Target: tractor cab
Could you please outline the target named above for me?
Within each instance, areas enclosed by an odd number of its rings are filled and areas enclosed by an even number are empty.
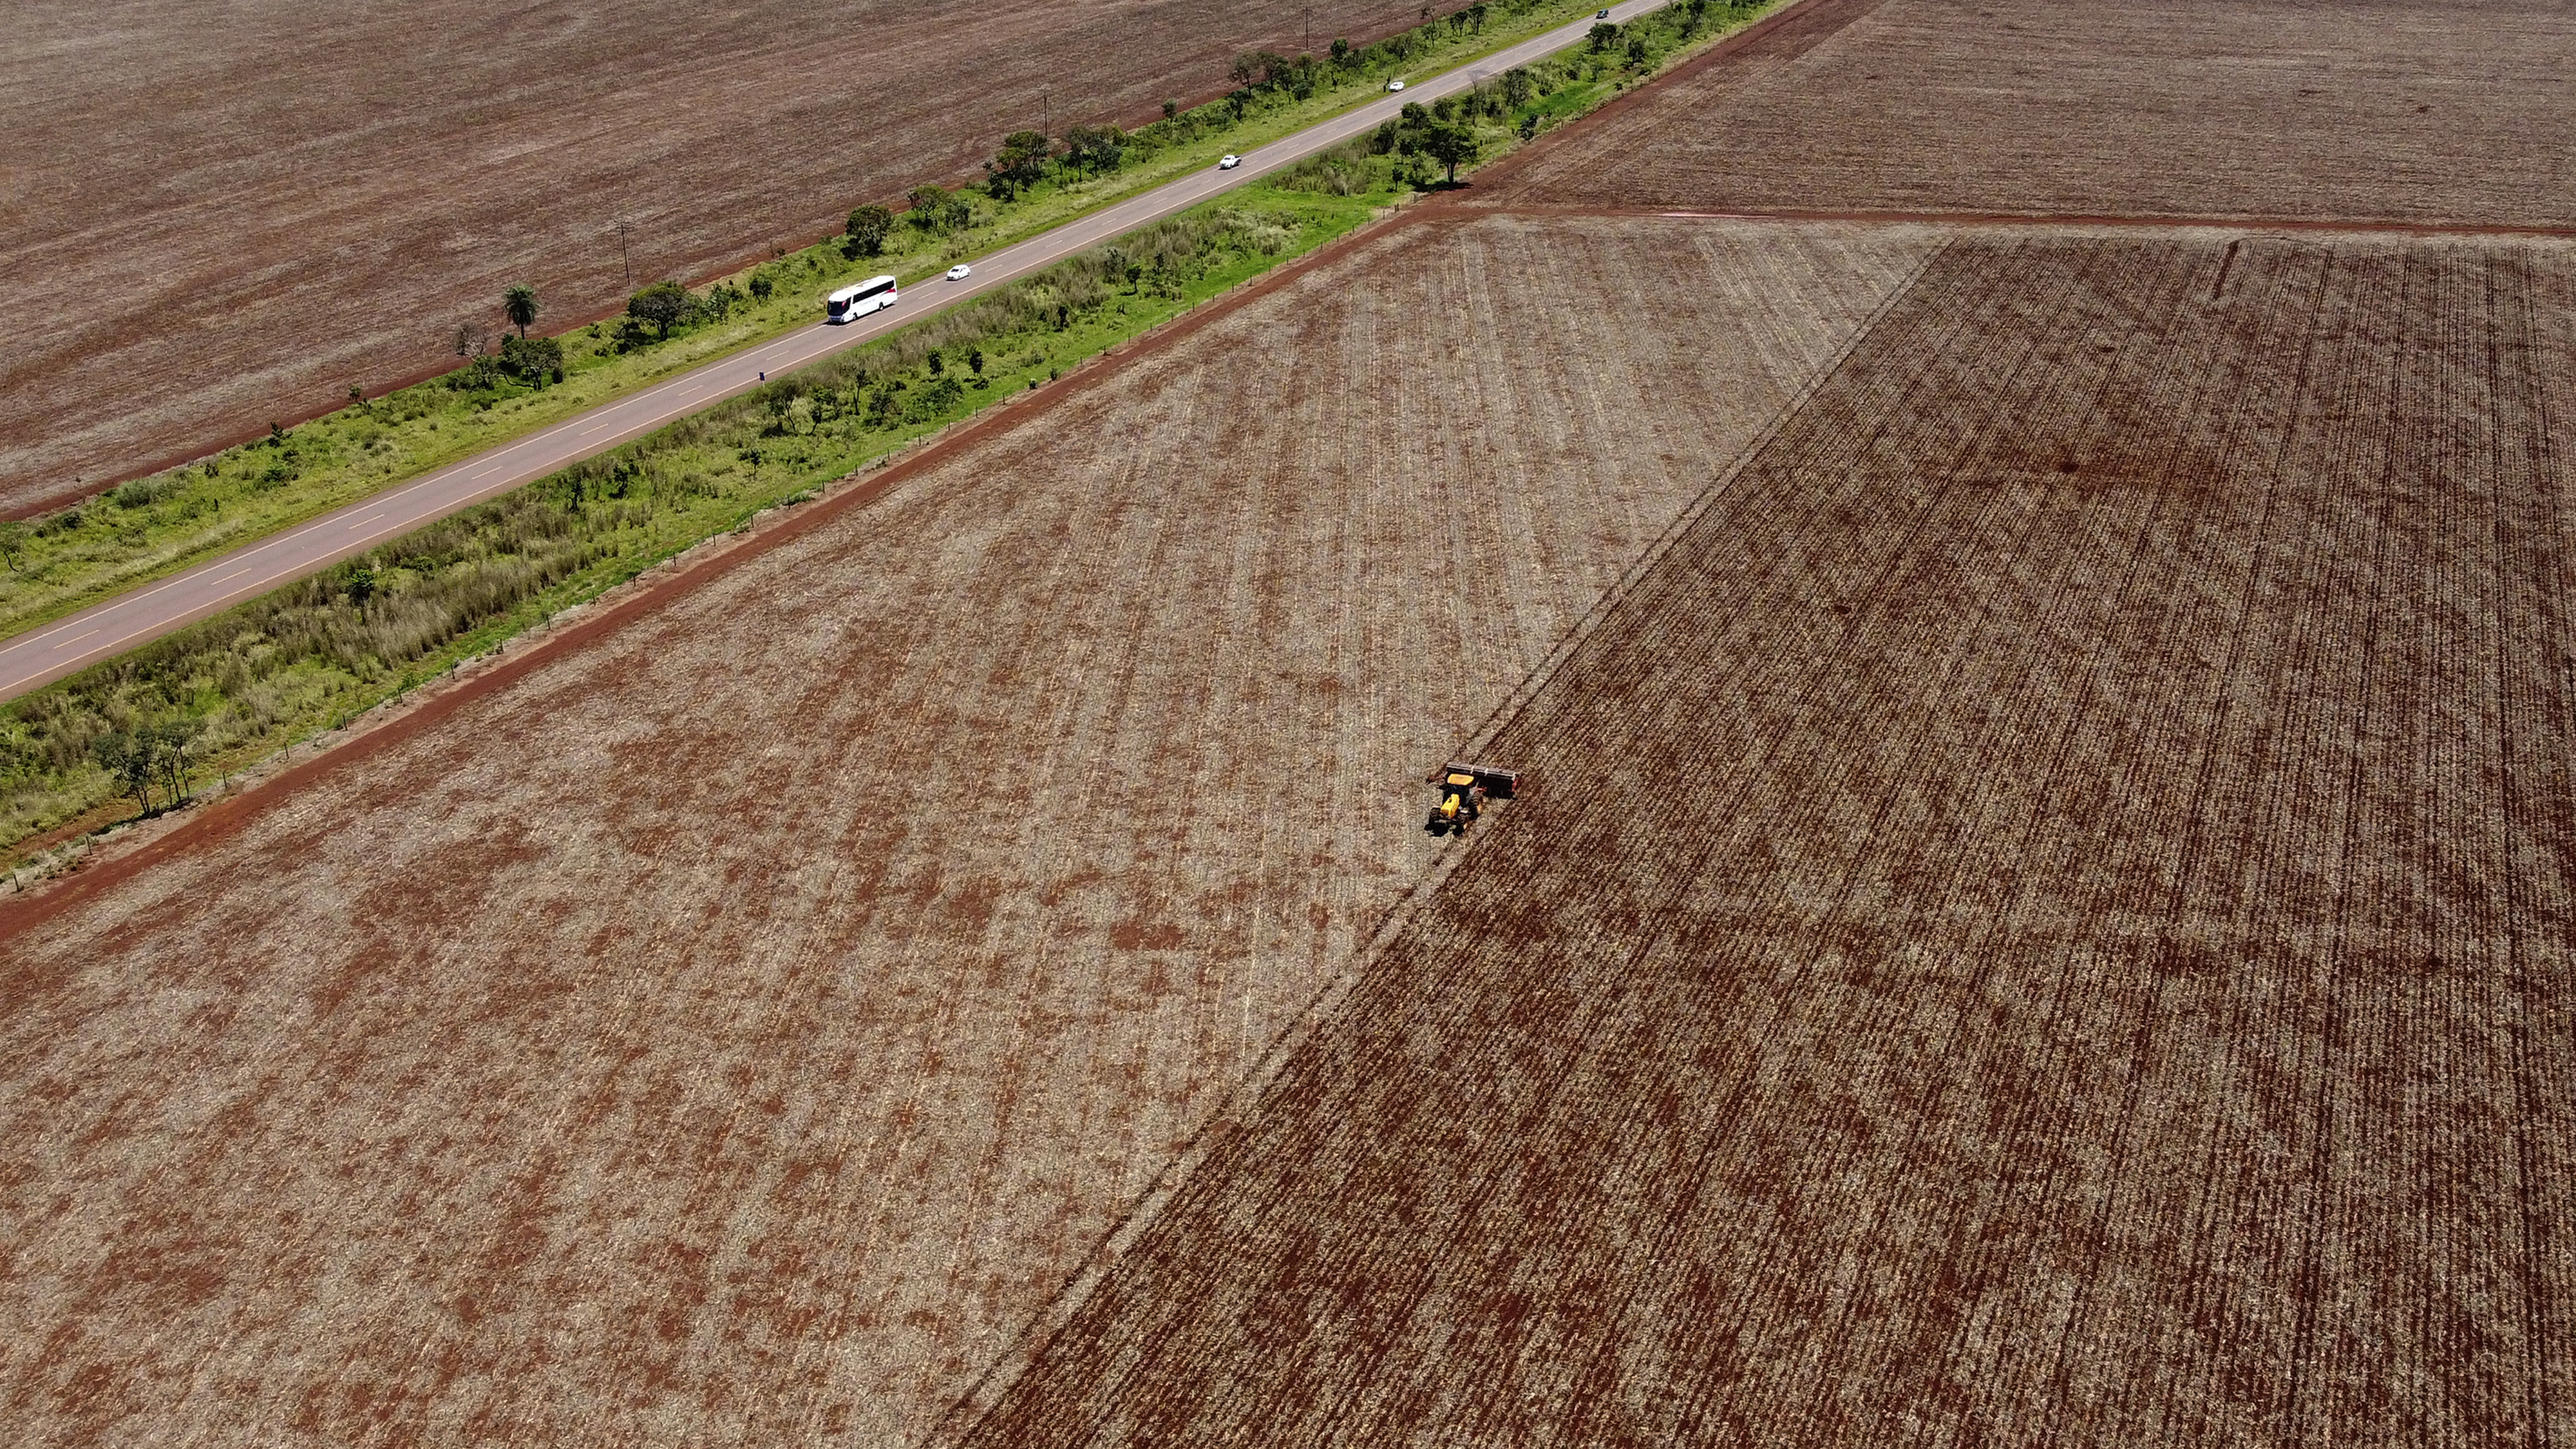
[[[1427,778],[1426,783],[1436,784],[1440,791],[1426,821],[1425,830],[1435,836],[1462,833],[1477,819],[1488,800],[1512,798],[1517,778],[1516,772],[1486,766],[1451,763]]]

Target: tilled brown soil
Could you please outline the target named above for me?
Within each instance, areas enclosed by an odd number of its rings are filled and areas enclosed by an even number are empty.
[[[555,321],[598,315],[658,276],[693,277],[837,230],[849,207],[971,172],[1009,129],[1150,117],[1164,98],[1221,91],[1232,54],[1255,45],[1294,50],[1310,21],[1318,48],[1338,34],[1368,40],[1415,21],[1417,5],[1364,0],[1315,4],[1076,0],[650,3],[604,6],[570,0],[428,0],[330,9],[265,0],[120,0],[12,7],[0,72],[0,304],[13,335],[0,365],[0,510],[21,510],[228,443],[339,403],[352,383],[375,389],[443,366],[457,321],[496,323],[503,288],[530,281]]]
[[[975,1443],[2536,1445],[2576,1426],[2576,478],[2559,440],[2576,398],[2576,254],[2556,246],[2068,235],[1957,240],[1502,728],[1489,753],[1537,781],[1481,838],[972,1437]]]
[[[1690,73],[1626,97],[1589,124],[1478,181],[1479,194],[1514,202],[1808,211],[1919,211],[2310,218],[2576,227],[2576,13],[2546,0],[2367,0],[2330,4],[2267,0],[1807,0],[1776,30]]]
[[[1041,1308],[1437,855],[1418,827],[1420,772],[1481,721],[1930,252],[1919,232],[1661,222],[1476,220],[1401,226],[900,486],[480,695],[351,749],[338,769],[194,830],[171,859],[0,915],[0,1436],[15,1444],[914,1443]]]

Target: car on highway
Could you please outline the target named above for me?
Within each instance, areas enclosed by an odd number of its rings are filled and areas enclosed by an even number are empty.
[[[1386,88],[1390,92],[1401,92],[1405,87],[1405,82],[1401,79],[1390,80]]]
[[[946,280],[953,281],[966,279],[971,274],[971,268],[968,264],[960,263],[950,268],[945,274]]]
[[[1223,156],[1218,163],[1218,169],[1234,169],[1239,165],[1241,159],[1238,155],[1230,153]]]
[[[1606,8],[1596,11],[1595,20],[1607,20],[1610,15],[1610,11]]]

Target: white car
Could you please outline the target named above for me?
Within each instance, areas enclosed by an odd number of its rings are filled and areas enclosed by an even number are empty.
[[[1218,164],[1218,169],[1234,169],[1240,164],[1241,158],[1237,155],[1229,153],[1223,156]]]
[[[971,267],[963,262],[950,268],[945,274],[946,280],[953,281],[966,279],[971,274]]]
[[[1390,80],[1386,88],[1390,92],[1401,92],[1405,87],[1405,82],[1401,79]]]

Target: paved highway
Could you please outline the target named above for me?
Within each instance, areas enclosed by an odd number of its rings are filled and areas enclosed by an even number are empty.
[[[323,568],[755,386],[764,373],[779,374],[877,337],[1368,132],[1412,101],[1428,102],[1578,43],[1596,21],[1587,18],[1408,87],[1247,153],[1235,170],[1198,172],[979,259],[966,282],[926,281],[903,291],[899,303],[849,325],[816,324],[712,362],[149,585],[0,643],[0,702]],[[1626,0],[1610,9],[1621,22],[1658,8],[1665,0]]]

